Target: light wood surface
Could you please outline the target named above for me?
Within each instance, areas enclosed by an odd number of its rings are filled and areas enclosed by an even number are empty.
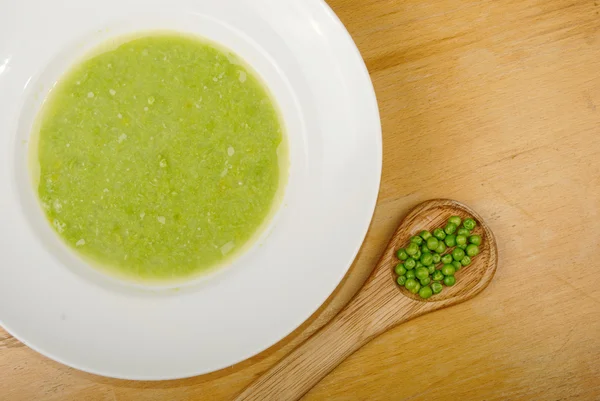
[[[311,319],[282,342],[254,358],[218,372],[186,380],[153,383],[111,380],[75,371],[38,355],[0,332],[0,400],[230,400],[338,312],[363,284],[404,214],[421,201],[439,197],[458,199],[478,211],[494,231],[498,244],[500,265],[488,289],[470,301],[411,320],[374,339],[343,362],[308,393],[303,401],[332,400],[490,401],[539,400],[545,401],[600,400],[600,0],[328,0],[352,34],[365,59],[378,94],[384,134],[384,167],[380,195],[372,226],[356,262],[334,295]]]
[[[299,399],[351,354],[380,334],[398,325],[425,314],[469,300],[488,286],[494,275],[497,267],[497,248],[494,236],[489,227],[479,215],[467,206],[452,200],[436,199],[421,203],[405,217],[392,237],[370,277],[346,307],[321,329],[289,354],[236,397],[236,401],[277,401],[282,400],[295,401]],[[459,216],[463,219],[475,218],[479,225],[472,233],[480,235],[483,241],[480,248],[480,254],[474,257],[471,264],[456,273],[456,284],[425,300],[397,285],[394,268],[398,262],[395,253],[400,248],[405,247],[411,237],[423,231],[444,227],[451,216]],[[448,255],[455,248],[447,248]]]

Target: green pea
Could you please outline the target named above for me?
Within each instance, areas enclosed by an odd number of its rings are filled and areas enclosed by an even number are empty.
[[[424,267],[425,266],[429,266],[433,264],[433,255],[430,253],[425,253],[424,255],[423,253],[420,259],[420,260]]]
[[[477,224],[475,220],[471,218],[467,218],[463,223],[463,225],[467,230],[471,231],[475,228]]]
[[[434,294],[437,294],[441,292],[443,288],[442,284],[437,282],[435,282],[431,284],[431,287]]]
[[[402,261],[406,260],[408,258],[408,254],[406,252],[404,248],[400,248],[396,253],[397,258]]]
[[[428,271],[430,275],[434,273],[436,270],[435,265],[431,264],[433,265],[428,266]]]
[[[430,231],[424,230],[420,233],[420,237],[425,241],[433,235],[429,232]]]
[[[467,265],[471,264],[471,258],[468,256],[464,256],[460,262],[461,262],[462,266],[469,266]]]
[[[442,267],[441,271],[444,276],[453,276],[455,273],[455,267],[451,264],[446,264]]]
[[[453,234],[446,236],[445,241],[445,245],[446,243],[447,247],[454,247],[456,244],[456,236]]]
[[[446,236],[446,234],[442,229],[438,228],[434,230],[433,235],[435,237],[439,239],[440,240],[444,240]]]
[[[473,235],[469,237],[469,241],[470,243],[478,246],[481,245],[482,240],[480,235]]]
[[[438,247],[439,243],[439,241],[436,237],[432,237],[427,240],[427,246],[430,250],[434,250]]]
[[[422,267],[423,267],[423,264],[419,261],[421,260],[417,260],[416,262],[415,269]]]
[[[458,271],[462,268],[462,265],[460,261],[453,261],[452,264],[455,268],[457,272]]]
[[[426,278],[422,279],[419,280],[421,285],[424,286],[429,285],[431,281],[431,279],[428,275]]]
[[[444,229],[444,232],[448,235],[454,234],[457,229],[457,228],[456,224],[452,223],[448,223]]]
[[[447,248],[444,242],[443,241],[439,241],[438,247],[435,250],[436,253],[439,254],[443,254],[446,250]]]
[[[423,242],[423,239],[419,236],[412,236],[410,240],[411,243],[414,243],[420,246]]]
[[[463,244],[461,245],[457,245],[456,247],[463,250],[463,251],[466,250],[467,244]]]
[[[432,278],[435,281],[442,281],[444,279],[444,275],[443,274],[440,270],[437,270],[433,273]]]
[[[407,279],[415,279],[416,277],[414,268],[413,270],[408,270],[405,275]]]
[[[411,293],[416,294],[418,293],[421,287],[420,283],[417,282],[416,286],[414,287],[412,288],[414,289],[409,290]]]
[[[425,299],[429,298],[433,295],[433,291],[431,287],[427,286],[425,286],[421,288],[418,293],[421,298]]]
[[[452,252],[452,256],[454,260],[459,261],[465,256],[465,251],[459,248],[455,248]],[[406,265],[407,262],[405,262],[405,266],[408,268]]]
[[[422,268],[415,269],[415,272],[416,278],[420,280],[425,278],[429,276],[429,273],[427,268],[425,267],[420,267]]]
[[[413,257],[414,258],[417,260],[419,260],[422,255],[422,254],[421,250],[418,250]]]
[[[451,216],[448,220],[449,223],[452,223],[456,225],[457,227],[460,226],[460,225],[462,221],[460,217],[458,216]]]
[[[446,286],[453,286],[456,282],[456,280],[454,276],[446,276],[443,281]]]
[[[415,243],[413,243],[411,242],[406,248],[405,250],[408,255],[411,256],[415,255],[419,250],[419,246]]]
[[[412,292],[412,290],[418,283],[415,279],[411,278],[407,278],[405,283],[404,285],[406,289]]]
[[[408,270],[414,269],[416,265],[416,260],[410,257],[404,262],[404,267]]]
[[[457,235],[456,238],[456,245],[458,246],[467,244],[467,237],[463,235]]]
[[[401,276],[405,274],[406,272],[406,270],[403,264],[401,263],[400,263],[396,265],[394,270],[397,275]]]
[[[423,244],[420,249],[422,254],[425,253],[430,253],[432,252],[428,249],[426,244]]]
[[[432,253],[433,262],[434,264],[438,264],[441,260],[441,258],[440,254],[436,253],[434,253],[433,255]]]
[[[478,246],[473,244],[471,244],[467,246],[465,251],[466,253],[469,257],[473,257],[479,254],[480,251]]]
[[[453,259],[453,258],[451,254],[447,254],[443,256],[442,255],[441,261],[442,263],[447,264],[452,263]]]
[[[462,227],[457,230],[456,235],[463,235],[468,236],[470,235],[470,231],[466,229],[463,227]]]
[[[398,276],[396,282],[397,280],[397,282],[400,286],[404,286],[407,280],[408,279],[404,276]]]

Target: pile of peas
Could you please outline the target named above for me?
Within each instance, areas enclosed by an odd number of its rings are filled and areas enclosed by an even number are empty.
[[[396,254],[400,262],[394,269],[397,276],[397,283],[405,288],[413,294],[418,294],[421,298],[426,299],[443,291],[443,285],[452,286],[456,284],[455,272],[470,264],[472,258],[479,254],[479,247],[482,241],[481,236],[470,234],[476,226],[476,220],[467,217],[463,222],[459,216],[451,216],[444,228],[437,228],[432,233],[426,230],[422,231],[419,235],[411,237],[409,244],[404,248],[399,249]]]

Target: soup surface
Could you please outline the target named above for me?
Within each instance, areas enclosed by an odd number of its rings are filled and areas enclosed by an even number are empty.
[[[66,243],[95,265],[135,280],[157,281],[186,279],[221,264],[244,248],[259,232],[272,213],[285,181],[287,152],[282,124],[275,105],[267,90],[254,72],[232,53],[198,39],[172,33],[155,33],[127,41],[110,49],[104,49],[75,67],[61,78],[45,102],[38,121],[37,142],[31,154],[36,189],[48,220]]]

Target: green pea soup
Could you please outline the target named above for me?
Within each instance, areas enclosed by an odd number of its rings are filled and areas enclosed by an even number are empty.
[[[233,53],[207,41],[175,33],[158,32],[121,40],[118,45],[99,49],[60,78],[44,103],[32,135],[30,162],[36,192],[48,221],[64,242],[92,265],[121,278],[145,282],[185,281],[225,264],[249,246],[265,227],[280,202],[287,178],[288,152],[283,123],[273,98],[255,72]]]

